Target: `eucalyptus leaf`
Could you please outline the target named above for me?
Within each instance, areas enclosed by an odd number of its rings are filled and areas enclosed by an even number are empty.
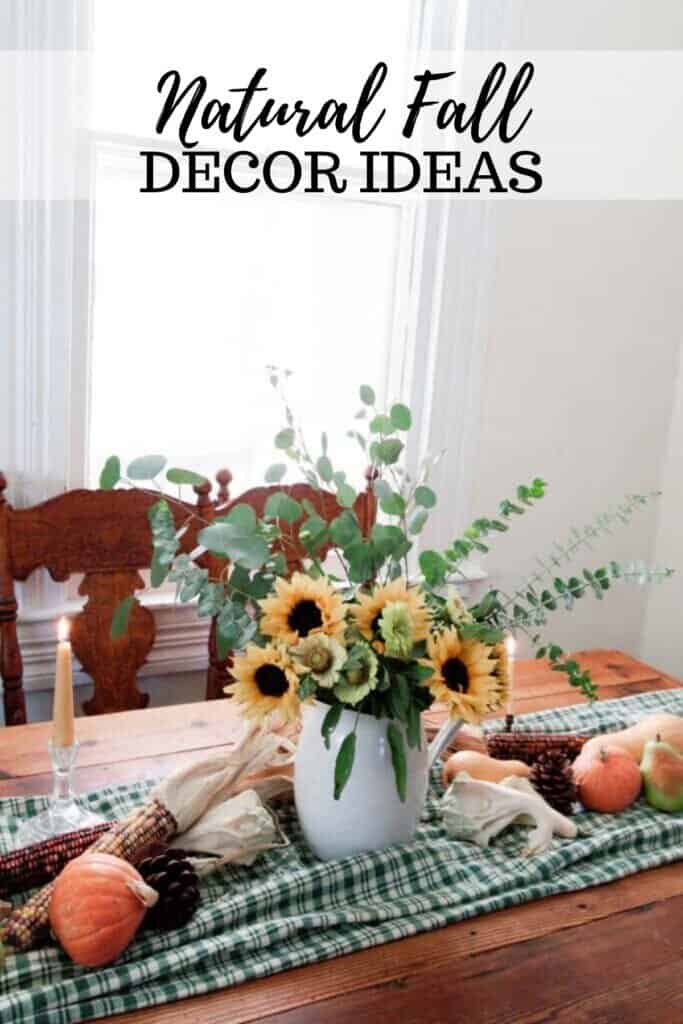
[[[265,474],[265,481],[270,484],[279,483],[285,476],[287,469],[287,465],[279,462],[268,467]]]
[[[154,552],[151,563],[150,570],[150,580],[152,588],[159,588],[165,581],[169,573],[169,563],[160,560],[157,552]]]
[[[330,534],[327,522],[314,511],[304,520],[299,529],[299,539],[309,555],[314,556],[319,549],[329,540]]]
[[[388,483],[380,478],[379,478],[373,482],[373,490],[377,498],[389,497],[393,493],[392,489]]]
[[[346,547],[344,551],[345,556],[348,562],[348,569],[351,580],[356,583],[363,583],[373,576],[375,568],[375,560],[373,546],[365,541],[358,541]]]
[[[372,434],[373,433],[384,435],[389,435],[393,433],[395,429],[391,419],[385,415],[379,414],[370,421],[369,428]]]
[[[317,690],[317,684],[314,676],[309,673],[304,676],[300,681],[297,693],[299,700],[303,701],[315,694]]]
[[[161,455],[147,455],[134,459],[128,466],[126,475],[132,480],[144,481],[148,481],[152,480],[160,474],[166,465],[166,458]]]
[[[222,518],[201,531],[198,536],[198,543],[217,556],[231,560],[247,569],[257,570],[268,560],[270,553],[269,544],[256,532],[257,520],[254,512],[249,505],[241,504],[234,507],[227,517]]]
[[[107,460],[101,472],[99,480],[99,488],[102,490],[112,490],[120,480],[121,476],[121,464],[118,456],[110,456]]]
[[[207,478],[193,471],[180,468],[172,468],[167,471],[166,476],[167,480],[172,483],[178,485],[188,485],[197,487],[207,483]]]
[[[408,528],[410,533],[415,535],[420,533],[428,519],[429,514],[426,509],[422,508],[417,510],[411,518]]]
[[[291,448],[294,443],[295,433],[292,428],[286,428],[280,431],[279,431],[274,440],[275,447],[279,449],[284,450]]]
[[[386,515],[402,516],[406,509],[406,504],[404,499],[400,493],[396,492],[392,492],[387,496],[380,498],[380,508]]]
[[[266,503],[264,512],[265,518],[276,519],[280,519],[288,523],[294,523],[303,513],[303,508],[299,503],[284,492],[277,492],[269,496]]]
[[[339,749],[335,763],[334,778],[334,799],[339,800],[344,789],[350,777],[353,766],[355,756],[356,740],[356,736],[355,732],[351,732],[344,739]]]
[[[334,543],[339,547],[343,548],[362,538],[361,531],[356,514],[349,510],[344,510],[330,523],[330,532]]]
[[[393,405],[390,411],[391,422],[395,428],[404,431],[408,431],[412,424],[412,416],[409,408],[403,404],[398,403]]]
[[[375,402],[375,392],[369,385],[362,385],[360,388],[360,400],[366,405],[372,406]]]
[[[328,483],[332,480],[333,474],[333,468],[331,462],[327,455],[323,455],[316,461],[316,469],[319,475],[324,482]]]
[[[416,503],[426,509],[432,509],[436,504],[437,499],[435,492],[427,486],[421,485],[416,488],[415,495],[415,499]]]
[[[345,508],[352,508],[355,502],[357,495],[353,487],[343,481],[337,485],[337,498],[341,506]]]
[[[110,629],[110,636],[111,640],[116,640],[124,636],[127,631],[130,617],[136,598],[132,595],[123,599],[117,606],[113,614]]]
[[[398,460],[404,447],[403,442],[395,438],[387,438],[379,442],[374,442],[375,451],[377,455],[378,461],[386,465],[394,465]]]
[[[245,503],[239,503],[232,508],[227,516],[218,518],[216,522],[220,524],[225,523],[245,533],[250,534],[255,532],[257,527],[257,518],[253,508],[249,505]]]
[[[401,528],[395,525],[375,524],[371,531],[371,539],[373,546],[377,551],[382,559],[389,557],[398,558],[402,557],[411,546]]]
[[[419,557],[419,564],[426,582],[430,585],[434,586],[444,582],[447,571],[447,564],[444,559],[439,553],[432,550],[424,550]]]
[[[199,596],[197,607],[197,612],[200,617],[212,617],[219,613],[224,603],[224,589],[222,585],[218,583],[211,582],[205,586]]]

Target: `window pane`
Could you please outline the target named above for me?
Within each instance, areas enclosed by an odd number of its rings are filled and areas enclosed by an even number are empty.
[[[414,41],[413,35],[420,3],[415,0],[348,0],[343,6],[312,0],[284,3],[280,0],[251,0],[247,3],[212,0],[95,0],[95,94],[94,125],[99,131],[152,136],[161,101],[155,86],[165,70],[179,69],[186,84],[196,75],[205,75],[208,82],[207,96],[236,103],[239,97],[228,90],[245,86],[257,68],[267,68],[265,97],[283,101],[301,98],[312,107],[331,97],[355,102],[365,77],[378,60],[387,59],[391,70],[380,96],[391,113],[398,102],[394,90],[402,87],[400,61]],[[290,129],[271,125],[264,140],[255,132],[253,149],[279,148],[294,136]],[[334,137],[334,148],[343,150],[347,139]],[[221,137],[213,130],[214,143]],[[167,137],[175,137],[169,125]]]
[[[124,459],[147,452],[161,451],[175,462],[211,475],[224,464],[234,473],[233,493],[263,481],[264,468],[278,459],[271,440],[284,421],[268,382],[266,363],[293,369],[290,400],[310,429],[310,444],[319,452],[319,434],[324,428],[330,435],[332,459],[361,485],[365,459],[355,442],[345,437],[358,407],[358,384],[366,382],[381,388],[386,377],[393,322],[400,211],[394,206],[293,197],[189,197],[182,194],[131,199],[128,181],[108,175],[97,181],[91,466],[93,482],[108,454],[117,453]]]

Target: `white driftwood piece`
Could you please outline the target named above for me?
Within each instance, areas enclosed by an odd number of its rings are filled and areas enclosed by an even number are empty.
[[[522,854],[528,856],[543,852],[550,844],[554,834],[566,838],[574,838],[577,834],[576,824],[556,811],[533,789],[526,779],[510,778],[499,784],[472,779],[466,772],[460,772],[442,798],[442,811],[444,827],[452,837],[475,843],[485,849],[492,838],[512,824],[533,826]]]

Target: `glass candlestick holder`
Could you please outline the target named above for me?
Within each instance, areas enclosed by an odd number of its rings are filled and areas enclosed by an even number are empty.
[[[19,827],[15,844],[20,848],[66,833],[101,824],[105,819],[90,811],[78,801],[73,790],[72,781],[73,768],[76,760],[79,745],[76,740],[71,746],[56,746],[51,742],[47,743],[53,769],[53,788],[49,804],[46,810],[35,816],[24,820]]]

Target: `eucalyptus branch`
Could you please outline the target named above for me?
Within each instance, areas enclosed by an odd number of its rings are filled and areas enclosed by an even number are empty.
[[[660,492],[651,492],[645,495],[629,493],[615,511],[609,510],[596,516],[592,522],[580,528],[573,528],[565,544],[554,542],[552,551],[543,558],[537,555],[536,561],[541,570],[534,573],[518,588],[517,595],[524,594],[532,586],[539,585],[546,579],[554,577],[557,568],[571,561],[575,554],[584,548],[592,550],[594,541],[603,535],[612,533],[612,528],[629,524],[634,513],[654,499],[660,496]]]

